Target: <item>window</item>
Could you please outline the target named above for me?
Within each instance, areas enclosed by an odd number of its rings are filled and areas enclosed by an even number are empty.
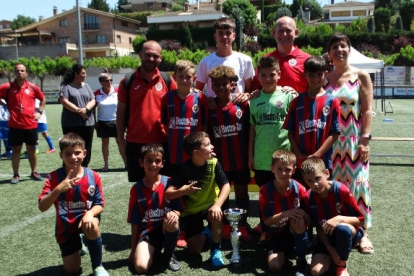
[[[353,12],[353,16],[366,16],[366,11],[364,10],[354,10]]]
[[[331,17],[340,17],[351,16],[351,12],[349,11],[334,11],[332,12],[331,13]]]
[[[132,43],[132,39],[133,38],[129,37],[129,42],[130,46]]]
[[[95,29],[99,29],[99,18],[91,15],[85,14],[84,19],[84,28],[87,30]]]
[[[117,43],[121,43],[121,36],[119,35],[116,36],[116,41]]]
[[[3,25],[0,25],[0,29],[3,29]]]
[[[63,44],[68,43],[70,43],[70,38],[68,37],[60,37],[59,39],[59,43]]]
[[[124,27],[128,27],[128,22],[124,21],[121,21],[121,26]]]
[[[148,2],[147,5],[148,8],[153,8],[154,4],[153,2]]]
[[[162,6],[163,8],[167,8],[167,3],[166,2],[162,2]]]
[[[67,20],[61,20],[60,23],[60,27],[66,27],[67,25]]]
[[[97,35],[96,39],[98,44],[102,44],[106,43],[106,35]]]

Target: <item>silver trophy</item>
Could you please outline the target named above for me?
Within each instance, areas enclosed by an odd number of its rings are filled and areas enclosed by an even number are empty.
[[[241,233],[239,232],[238,231],[238,224],[242,217],[246,215],[247,211],[248,210],[237,208],[230,208],[226,210],[225,209],[224,214],[230,223],[232,230],[230,237],[231,242],[233,250],[233,252],[231,258],[231,263],[233,267],[239,267],[243,264],[242,263],[240,255],[240,244],[239,237]]]

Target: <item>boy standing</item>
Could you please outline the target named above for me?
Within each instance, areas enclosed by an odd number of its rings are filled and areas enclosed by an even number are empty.
[[[268,253],[267,262],[270,271],[275,272],[281,270],[285,261],[285,254],[291,253],[294,246],[296,246],[297,252],[297,271],[296,276],[305,275],[306,271],[306,261],[305,256],[307,248],[307,237],[306,226],[310,224],[310,218],[303,209],[300,208],[300,204],[307,190],[299,183],[291,178],[296,168],[296,157],[292,152],[284,150],[278,150],[273,153],[271,169],[275,179],[268,182],[260,188],[259,198],[260,210],[264,224],[269,228],[270,237],[267,244],[267,249]]]
[[[364,230],[363,226],[365,221],[364,216],[361,212],[353,196],[350,191],[346,186],[335,180],[329,181],[329,171],[325,166],[323,160],[319,158],[308,158],[302,164],[302,172],[303,178],[307,185],[311,188],[305,196],[304,203],[306,211],[310,214],[313,223],[316,227],[318,240],[312,256],[311,271],[313,275],[324,275],[329,269],[333,260],[336,267],[336,276],[349,276],[346,266],[350,251],[361,239],[364,234]]]
[[[134,264],[136,272],[141,274],[146,273],[153,262],[155,251],[160,251],[164,245],[164,253],[165,259],[168,263],[168,268],[173,271],[179,271],[181,267],[174,254],[176,242],[179,234],[179,221],[181,206],[178,200],[170,201],[165,199],[165,192],[171,183],[171,178],[158,174],[164,163],[164,151],[161,144],[148,144],[141,147],[141,155],[139,160],[140,166],[144,168],[145,175],[143,179],[138,181],[130,190],[130,194],[128,216],[128,222],[131,223],[131,251],[128,259]]]
[[[251,85],[254,74],[254,70],[252,60],[249,56],[232,50],[232,44],[236,37],[235,28],[235,24],[233,20],[229,18],[223,18],[216,21],[214,25],[215,32],[214,36],[217,46],[217,50],[201,60],[198,68],[197,75],[196,88],[202,91],[207,83],[207,85],[205,93],[207,97],[215,97],[216,95],[212,87],[212,83],[208,75],[211,69],[219,65],[225,65],[233,68],[238,76],[234,93],[246,93],[248,94],[242,94],[241,101],[246,101],[251,97],[247,92],[251,92]]]
[[[283,127],[288,130],[288,135],[292,150],[295,154],[298,161],[299,168],[304,159],[311,157],[323,158],[326,167],[332,171],[332,145],[338,138],[340,131],[338,119],[339,109],[339,102],[337,98],[326,92],[323,88],[326,73],[327,73],[325,61],[320,57],[316,56],[312,56],[305,61],[305,76],[308,82],[308,89],[306,93],[300,93],[298,97],[293,100]]]
[[[109,275],[102,265],[102,240],[99,225],[101,213],[105,204],[100,176],[92,170],[81,166],[82,162],[86,155],[85,145],[84,141],[78,134],[70,133],[63,136],[59,142],[60,152],[60,156],[64,163],[64,166],[50,173],[47,178],[39,198],[38,208],[43,212],[47,210],[54,204],[56,209],[56,230],[55,235],[61,251],[65,273],[78,275],[81,271],[80,249],[82,248],[80,233],[85,235],[91,259],[93,272],[95,276],[107,276]]]
[[[212,84],[213,90],[217,96],[215,99],[216,104],[216,108],[210,110],[210,116],[209,124],[217,154],[217,158],[221,163],[229,183],[233,182],[234,186],[236,202],[236,207],[241,208],[245,210],[249,210],[249,202],[248,185],[250,181],[250,171],[248,167],[248,153],[249,119],[249,108],[248,101],[237,105],[232,102],[231,90],[233,81],[237,76],[232,67],[221,65],[212,69],[209,74]],[[243,216],[242,221],[239,222],[239,229],[241,241],[250,241],[251,237],[247,229],[247,216]],[[224,225],[222,234],[223,238],[229,239],[231,230],[228,223]],[[225,209],[229,208],[228,199],[222,208]]]
[[[178,60],[175,65],[174,78],[177,84],[177,90],[170,91],[162,97],[161,104],[161,123],[163,124],[168,136],[168,144],[170,163],[170,175],[177,169],[177,166],[188,160],[188,156],[184,151],[182,146],[184,137],[190,133],[193,132],[207,129],[208,117],[207,102],[204,94],[196,92],[192,87],[195,77],[195,67],[193,63],[187,60]]]
[[[274,177],[271,171],[271,161],[269,156],[272,156],[273,152],[280,149],[290,150],[290,145],[286,130],[282,129],[282,126],[288,111],[290,103],[294,97],[292,93],[285,94],[277,84],[280,74],[278,61],[272,57],[262,57],[258,63],[258,77],[262,87],[259,97],[251,99],[250,104],[250,126],[249,149],[249,163],[250,169],[255,171],[255,178],[257,185],[262,186]]]
[[[191,133],[185,137],[183,146],[190,159],[183,164],[173,180],[173,185],[168,188],[166,194],[166,198],[170,200],[182,196],[184,207],[183,217],[188,249],[191,254],[200,254],[207,239],[212,240],[212,245],[210,258],[214,267],[220,267],[224,265],[220,243],[222,227],[223,215],[221,208],[230,193],[230,186],[220,164],[213,153],[214,148],[211,144],[207,133],[200,131]],[[209,227],[204,227],[203,220],[205,219],[209,222]]]

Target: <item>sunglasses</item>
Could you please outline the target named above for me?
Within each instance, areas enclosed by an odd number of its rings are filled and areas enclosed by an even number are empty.
[[[102,82],[109,83],[107,82],[112,82],[113,80],[114,79],[110,79],[106,80],[102,80]]]

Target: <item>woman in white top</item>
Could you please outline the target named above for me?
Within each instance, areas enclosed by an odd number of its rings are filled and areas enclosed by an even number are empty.
[[[119,142],[117,137],[116,118],[117,107],[118,99],[118,89],[112,86],[112,80],[111,75],[105,73],[99,74],[99,81],[102,87],[94,92],[96,102],[97,110],[97,126],[96,124],[97,135],[102,141],[102,153],[104,161],[104,166],[101,171],[108,171],[109,169],[108,161],[109,155],[109,137],[115,137],[118,145],[119,151],[123,160],[125,165],[125,151],[123,147],[119,147]]]

